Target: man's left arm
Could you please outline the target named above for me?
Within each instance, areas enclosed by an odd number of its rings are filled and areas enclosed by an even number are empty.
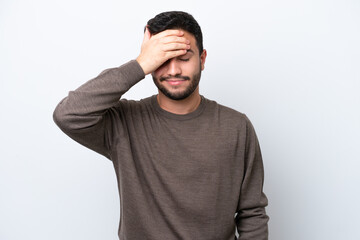
[[[246,126],[246,141],[244,170],[244,174],[237,211],[237,214],[235,220],[239,234],[239,240],[268,240],[268,222],[269,218],[266,214],[265,209],[268,203],[267,198],[263,192],[264,174],[264,170],[260,148],[258,140],[254,129],[249,119],[246,118],[247,121]]]

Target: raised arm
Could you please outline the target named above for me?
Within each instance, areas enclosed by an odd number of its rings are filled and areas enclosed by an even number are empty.
[[[118,113],[111,108],[116,105],[123,94],[131,88],[135,84],[145,77],[145,75],[155,70],[170,58],[185,54],[188,47],[188,40],[183,37],[184,33],[179,30],[168,30],[152,36],[146,28],[140,54],[135,61],[133,60],[119,67],[105,70],[101,74],[87,82],[75,90],[70,92],[57,106],[53,114],[53,118],[56,124],[69,136],[81,144],[109,158],[110,158],[110,146],[112,130],[112,124],[116,119]]]
[[[123,94],[132,86],[145,77],[142,69],[138,63],[133,60],[117,68],[113,68],[105,70],[99,75],[68,94],[57,106],[53,114],[53,118],[55,122],[63,132],[79,143],[109,158],[110,144],[109,146],[111,132],[107,132],[112,128],[110,126],[115,114],[110,108],[116,105]]]

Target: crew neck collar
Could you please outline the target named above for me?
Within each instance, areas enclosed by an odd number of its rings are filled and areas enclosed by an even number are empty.
[[[206,99],[201,95],[200,94],[201,100],[201,101],[198,107],[193,111],[187,114],[177,114],[169,112],[161,108],[157,100],[157,95],[153,95],[151,98],[151,101],[152,105],[156,111],[157,112],[161,115],[165,117],[170,118],[176,120],[188,120],[196,117],[200,115],[203,111],[206,105],[206,103],[205,105]]]

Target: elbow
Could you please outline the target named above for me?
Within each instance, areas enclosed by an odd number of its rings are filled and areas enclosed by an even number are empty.
[[[68,109],[64,104],[62,100],[56,107],[53,113],[53,120],[58,127],[63,131],[66,132],[70,132],[72,131],[77,127],[75,123],[76,123],[76,119],[75,115],[70,113]]]
[[[66,115],[62,110],[61,112],[60,103],[55,109],[53,113],[53,120],[57,126],[61,129],[66,129],[67,125],[68,125],[66,119]]]
[[[60,129],[66,133],[79,132],[83,131],[87,131],[100,123],[102,119],[102,115],[97,115],[83,114],[75,113],[78,111],[71,111],[66,107],[65,107],[60,103],[55,109],[53,113],[53,120]]]

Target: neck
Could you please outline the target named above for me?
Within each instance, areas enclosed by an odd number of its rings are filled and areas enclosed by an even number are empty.
[[[190,113],[196,110],[200,104],[201,102],[201,97],[199,93],[199,89],[197,88],[190,96],[184,99],[180,100],[174,100],[169,98],[159,91],[159,93],[157,96],[157,100],[161,108],[169,112],[176,114],[182,115]]]

